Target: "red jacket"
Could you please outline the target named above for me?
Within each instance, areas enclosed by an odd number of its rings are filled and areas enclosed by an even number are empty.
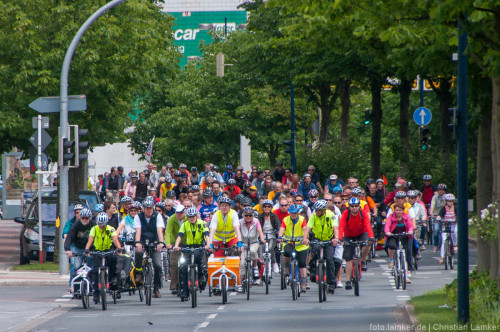
[[[347,209],[342,213],[339,224],[339,240],[342,240],[343,236],[350,237],[357,237],[367,232],[370,238],[374,238],[374,234],[371,226],[369,214],[362,210],[355,216],[351,212],[349,220],[347,220],[348,215],[351,210]],[[363,214],[363,218],[361,218],[361,213]]]

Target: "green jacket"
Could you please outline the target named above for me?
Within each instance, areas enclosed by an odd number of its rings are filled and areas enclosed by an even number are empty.
[[[173,214],[173,215],[169,217],[167,223],[165,231],[164,238],[165,244],[170,245],[174,245],[180,228],[180,225],[175,214]],[[181,245],[186,243],[186,235],[184,235],[181,241]],[[182,222],[189,222],[187,218],[188,217],[184,217],[184,221]]]

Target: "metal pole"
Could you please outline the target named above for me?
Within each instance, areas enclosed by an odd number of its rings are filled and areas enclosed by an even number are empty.
[[[296,167],[295,146],[295,117],[294,96],[294,85],[292,80],[290,84],[291,98],[290,104],[291,108],[291,147],[290,145],[291,151],[291,156],[292,172],[296,174]]]
[[[423,79],[419,77],[419,84],[420,102],[420,107],[423,107],[424,105],[424,81]]]
[[[38,201],[38,211],[39,233],[39,264],[43,263],[43,246],[42,239],[43,241],[42,228],[43,230],[42,223],[42,191],[41,193],[43,174],[37,174],[37,179]],[[38,139],[37,154],[38,152],[37,159],[38,161],[37,170],[40,171],[42,170],[42,156],[41,158],[42,152],[42,117],[41,113],[38,117],[38,126],[37,133]]]
[[[66,53],[62,66],[60,84],[60,131],[59,144],[62,144],[62,138],[69,138],[68,115],[68,78],[69,70],[73,54],[81,38],[92,23],[108,10],[126,0],[113,0],[101,7],[93,15],[92,14],[80,28],[74,37]],[[59,213],[61,222],[60,225],[60,230],[64,229],[65,224],[68,219],[69,191],[68,173],[69,167],[63,165],[59,165]],[[59,241],[59,274],[68,274],[68,260],[64,250],[64,245],[63,241]],[[63,149],[59,149],[60,153],[64,153]],[[58,159],[62,161],[62,156]]]
[[[464,30],[460,18],[458,24],[459,35],[458,40],[458,57],[457,80],[458,119],[457,164],[457,180],[458,214],[457,222],[458,232],[458,259],[457,280],[458,296],[457,300],[458,316],[458,324],[467,324],[469,321],[469,277],[468,232],[468,222],[467,209],[468,205],[467,196],[467,182],[468,176],[467,153],[467,57],[465,53],[468,41],[466,31]]]

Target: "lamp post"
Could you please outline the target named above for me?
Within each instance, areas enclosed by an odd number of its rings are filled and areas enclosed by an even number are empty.
[[[251,168],[251,148],[249,139],[244,136],[245,135],[240,135],[240,164],[243,168],[247,170]],[[224,34],[220,35],[217,30],[217,26],[213,24],[199,24],[199,29],[212,31],[218,39],[225,41],[227,37],[227,16],[224,19]],[[217,76],[220,77],[224,77],[224,67],[232,65],[230,64],[224,64],[224,53],[219,53],[216,58]],[[248,24],[239,24],[237,29],[245,30]]]

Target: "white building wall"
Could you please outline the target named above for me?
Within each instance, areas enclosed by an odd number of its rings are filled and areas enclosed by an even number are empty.
[[[93,152],[89,152],[89,175],[96,179],[98,174],[104,174],[105,172],[109,172],[112,166],[123,166],[124,168],[125,174],[132,170],[142,171],[147,168],[147,161],[143,160],[139,161],[139,155],[134,155],[131,148],[128,147],[129,141],[122,143],[107,144],[102,147],[95,147]]]
[[[242,10],[237,8],[241,4],[245,2],[241,0],[170,0],[165,3],[160,3],[159,5],[162,9],[163,12],[177,12],[200,11],[227,11]]]

